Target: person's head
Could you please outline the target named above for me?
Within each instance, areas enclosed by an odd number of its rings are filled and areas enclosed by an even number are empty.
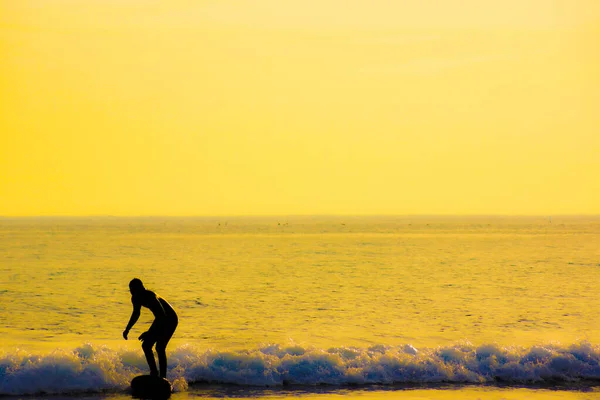
[[[141,280],[137,278],[135,278],[130,281],[129,285],[130,291],[132,295],[140,292],[144,290],[146,290],[145,289]]]

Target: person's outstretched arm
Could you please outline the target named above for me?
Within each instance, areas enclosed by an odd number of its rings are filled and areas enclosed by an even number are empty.
[[[133,307],[133,309],[132,314],[126,328],[123,332],[123,336],[127,341],[128,337],[128,334],[130,330],[135,324],[139,318],[140,315],[141,305],[135,304],[134,302]]]

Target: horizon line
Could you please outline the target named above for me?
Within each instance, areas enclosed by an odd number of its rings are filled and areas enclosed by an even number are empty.
[[[488,214],[482,213],[465,214],[433,213],[395,214],[390,213],[372,214],[340,214],[317,213],[313,214],[203,214],[175,214],[171,215],[153,214],[135,214],[130,215],[112,214],[78,214],[72,215],[68,214],[46,215],[48,214],[25,215],[0,215],[0,219],[23,218],[268,218],[291,217],[543,217],[547,218],[556,217],[600,217],[600,213],[558,213],[554,214],[548,213],[543,214],[507,213],[492,213]]]

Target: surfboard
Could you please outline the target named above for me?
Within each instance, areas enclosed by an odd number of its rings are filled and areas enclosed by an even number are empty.
[[[131,382],[131,393],[133,397],[144,399],[162,400],[170,397],[172,390],[171,384],[165,379],[157,376],[145,375],[141,375],[134,378]]]

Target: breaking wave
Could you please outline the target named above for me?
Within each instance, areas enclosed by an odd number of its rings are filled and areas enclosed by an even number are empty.
[[[465,342],[445,347],[418,349],[410,345],[396,346],[379,345],[367,348],[342,347],[326,349],[292,346],[270,345],[243,351],[222,351],[202,349],[193,345],[183,345],[170,352],[168,377],[173,383],[174,391],[185,391],[189,384],[204,382],[256,386],[309,385],[349,385],[435,383],[499,383],[519,385],[600,380],[600,346],[582,342],[567,345],[553,344],[532,347],[502,346],[495,344],[474,345]],[[0,395],[59,394],[86,392],[126,392],[133,377],[147,372],[147,366],[142,351],[116,350],[107,347],[85,344],[72,350],[58,350],[44,354],[34,354],[17,349],[0,353]]]

